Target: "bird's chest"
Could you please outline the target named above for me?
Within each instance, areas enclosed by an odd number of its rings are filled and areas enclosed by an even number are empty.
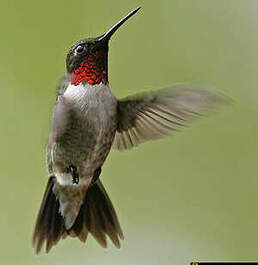
[[[78,117],[78,118],[85,119],[92,122],[92,125],[101,127],[110,124],[110,119],[114,117],[116,113],[116,106],[117,102],[115,97],[107,85],[101,83],[93,86],[88,84],[85,85],[81,84],[77,86],[69,85],[64,94],[63,97],[68,99],[71,103]]]

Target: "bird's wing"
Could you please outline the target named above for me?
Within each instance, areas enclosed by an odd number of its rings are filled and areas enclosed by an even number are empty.
[[[57,99],[58,97],[58,96],[63,95],[69,84],[69,78],[68,74],[66,74],[61,78],[60,78],[57,84]]]
[[[76,119],[74,118],[78,115],[78,111],[75,106],[74,102],[70,99],[64,96],[64,94],[69,84],[69,77],[68,75],[64,75],[58,82],[57,89],[57,95],[53,113],[51,130],[49,139],[49,143],[48,145],[51,151],[52,145],[56,139],[62,137],[67,131],[67,130],[71,128],[72,124]]]
[[[147,93],[138,94],[118,101],[117,114],[118,119],[117,130],[113,144],[113,148],[122,151],[138,145],[148,140],[154,140],[169,135],[192,119],[199,116],[205,112],[204,111],[217,104],[225,102],[225,98],[215,92],[211,89],[204,89],[200,88],[196,85],[175,85],[175,86]]]

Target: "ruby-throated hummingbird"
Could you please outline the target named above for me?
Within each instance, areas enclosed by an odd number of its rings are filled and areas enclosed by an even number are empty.
[[[208,90],[176,86],[147,93],[138,94],[118,101],[109,88],[108,77],[108,46],[110,38],[123,23],[139,10],[137,7],[105,33],[99,37],[80,40],[71,47],[67,55],[66,62],[67,74],[60,85],[55,105],[52,124],[47,151],[47,163],[49,178],[47,186],[38,216],[33,237],[33,245],[38,253],[46,241],[46,253],[61,239],[68,235],[77,237],[85,243],[89,232],[105,248],[107,244],[106,235],[110,238],[116,247],[120,247],[120,239],[124,239],[117,216],[110,200],[99,178],[102,166],[112,146],[116,149],[121,150],[129,149],[147,140],[159,138],[168,135],[189,120],[221,99],[217,94]]]

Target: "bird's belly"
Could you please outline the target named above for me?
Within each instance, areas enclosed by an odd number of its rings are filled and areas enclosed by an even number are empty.
[[[88,184],[88,180],[92,178],[95,170],[103,164],[111,148],[116,130],[116,100],[109,91],[100,91],[100,93],[96,95],[90,95],[91,97],[82,94],[79,98],[75,99],[74,105],[77,113],[72,118],[61,137],[58,138],[53,149],[53,161],[56,166],[54,171],[59,183],[63,185],[68,185],[72,184],[72,178],[68,172],[67,174],[67,168],[71,165],[75,166],[78,170],[80,178],[80,184],[84,185]],[[85,99],[81,99],[84,95]],[[83,100],[84,104],[80,104]]]
[[[92,131],[89,135],[85,132],[85,138],[84,142],[86,143],[87,141],[90,143],[84,150],[85,159],[83,163],[83,170],[82,174],[86,176],[92,176],[95,170],[103,164],[111,148],[114,139],[116,128],[116,120],[114,116],[107,115],[107,111],[103,108],[96,110],[92,109],[89,113],[91,117]]]

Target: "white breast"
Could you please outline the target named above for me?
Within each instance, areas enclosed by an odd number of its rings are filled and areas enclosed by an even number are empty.
[[[76,86],[70,83],[67,88],[63,96],[74,102],[75,105],[83,111],[83,112],[93,108],[99,108],[101,103],[105,105],[113,102],[110,102],[115,100],[115,97],[107,84],[100,83],[95,85],[83,84],[82,83]]]

